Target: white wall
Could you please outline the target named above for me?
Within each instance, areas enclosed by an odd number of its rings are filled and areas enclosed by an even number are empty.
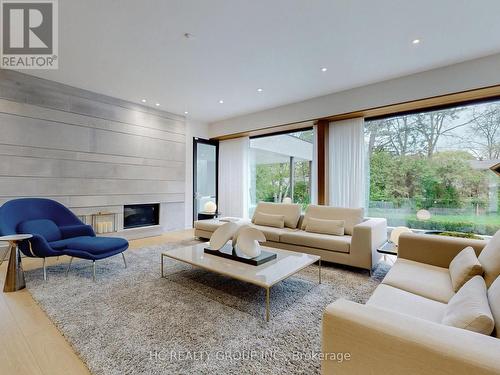
[[[311,120],[319,118],[371,108],[474,89],[500,84],[500,53],[491,56],[403,77],[303,101],[221,121],[209,124],[209,136],[213,137],[253,130],[261,128]]]
[[[185,168],[185,228],[192,228],[193,212],[193,137],[208,139],[208,124],[200,122],[188,118],[186,122],[186,131],[185,135],[186,139],[186,153],[185,157],[186,163]]]

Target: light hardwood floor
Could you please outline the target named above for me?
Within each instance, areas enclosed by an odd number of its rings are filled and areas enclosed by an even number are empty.
[[[0,374],[11,375],[69,375],[89,374],[88,369],[75,353],[70,345],[32,298],[27,288],[17,292],[0,294]],[[142,247],[160,244],[176,242],[193,238],[193,230],[166,233],[160,236],[130,241],[130,251],[135,251]],[[41,267],[42,263],[40,259],[23,258],[22,263],[25,270]],[[7,261],[0,266],[0,286],[3,290]],[[70,258],[64,257],[51,259],[48,264],[67,263]]]

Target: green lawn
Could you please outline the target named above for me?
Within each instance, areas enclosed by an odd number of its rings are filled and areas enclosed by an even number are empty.
[[[406,226],[417,229],[439,230],[454,231],[487,235],[493,235],[496,231],[500,229],[500,215],[496,214],[484,215],[445,215],[433,214],[430,220],[425,221],[421,221],[416,218],[416,214],[412,214],[395,210],[387,210],[374,208],[370,208],[368,214],[372,217],[383,217],[387,218],[389,226]]]

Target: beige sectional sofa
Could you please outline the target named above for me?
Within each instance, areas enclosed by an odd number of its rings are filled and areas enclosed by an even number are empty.
[[[363,209],[351,209],[312,205],[307,208],[305,215],[301,215],[301,207],[296,204],[282,204],[262,202],[257,205],[252,221],[240,220],[242,224],[248,224],[262,231],[266,238],[265,246],[308,253],[321,256],[321,260],[357,267],[372,271],[373,266],[380,260],[380,255],[376,249],[387,240],[387,224],[385,219],[371,218],[363,218]],[[335,235],[308,231],[308,222],[311,218],[316,219],[316,223],[328,224],[333,221],[343,221],[344,235]],[[194,223],[196,237],[209,239],[214,231],[226,222],[216,219],[198,221]],[[259,214],[269,217],[283,216],[283,227],[274,227],[267,225],[258,225]]]
[[[322,361],[322,374],[500,374],[500,230],[485,248],[486,241],[470,240],[419,234],[403,234],[399,240],[399,258],[365,305],[339,299],[327,307],[323,317],[322,332],[322,352],[327,353],[349,353],[349,360],[338,361],[326,359]],[[490,336],[472,331],[468,329],[446,325],[444,317],[449,301],[455,294],[448,267],[453,258],[467,246],[473,247],[485,272],[483,285],[487,287],[486,297],[496,329]],[[477,308],[476,304],[467,300],[468,307]]]

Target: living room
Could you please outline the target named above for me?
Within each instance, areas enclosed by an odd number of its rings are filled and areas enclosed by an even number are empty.
[[[499,3],[493,0],[396,2],[275,0],[271,1],[120,1],[39,1],[1,0],[0,59],[0,280],[4,280],[0,303],[0,374],[431,374],[500,374],[500,42]]]

